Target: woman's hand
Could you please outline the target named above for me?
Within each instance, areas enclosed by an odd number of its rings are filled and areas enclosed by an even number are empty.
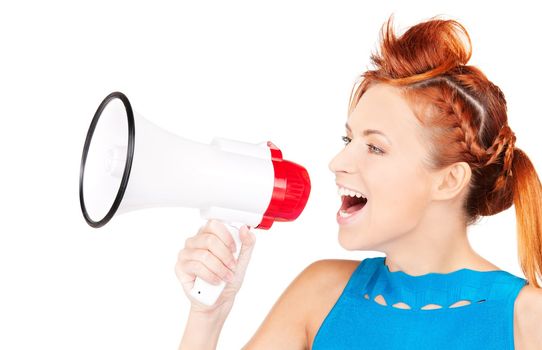
[[[209,220],[195,235],[186,239],[185,246],[179,253],[175,268],[176,274],[181,283],[186,295],[191,302],[192,311],[207,313],[212,313],[217,310],[222,312],[229,313],[235,297],[242,284],[248,263],[250,259],[256,240],[254,233],[250,232],[247,226],[243,225],[240,230],[241,249],[237,262],[234,257],[235,244],[231,234],[223,223],[216,220]],[[194,285],[197,276],[212,284],[217,285],[222,281],[226,282],[225,287],[215,304],[210,306],[200,303],[190,295],[190,291]]]

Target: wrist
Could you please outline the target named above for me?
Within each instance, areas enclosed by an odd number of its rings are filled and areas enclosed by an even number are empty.
[[[215,323],[219,324],[225,321],[230,312],[233,305],[233,301],[216,306],[212,309],[204,308],[200,308],[199,305],[191,305],[190,311],[190,315],[194,318],[205,320],[209,323]]]
[[[203,350],[215,350],[217,345],[221,330],[230,311],[233,303],[226,303],[228,304],[223,304],[211,310],[199,309],[193,306],[191,307],[183,336],[179,348],[181,350],[190,350],[194,349]]]

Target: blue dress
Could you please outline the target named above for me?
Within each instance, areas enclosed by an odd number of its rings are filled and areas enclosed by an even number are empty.
[[[312,350],[375,349],[463,349],[514,349],[513,323],[514,309],[514,302],[521,288],[527,283],[526,279],[518,277],[506,271],[477,271],[469,269],[461,269],[446,274],[430,273],[418,276],[410,275],[402,271],[391,272],[385,264],[385,257],[373,257],[362,260],[351,276],[341,295],[322,323],[314,339]],[[450,308],[449,306],[461,300],[468,300],[471,304]],[[373,299],[380,294],[384,297],[386,305],[379,304]],[[391,306],[401,302],[408,304],[410,310]],[[443,307],[435,309],[421,309],[424,305],[435,304]]]

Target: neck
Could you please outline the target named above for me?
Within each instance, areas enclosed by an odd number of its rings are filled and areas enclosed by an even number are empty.
[[[425,216],[413,230],[388,243],[380,250],[386,254],[385,264],[390,271],[402,271],[410,275],[416,276],[432,272],[443,273],[448,273],[463,268],[469,268],[475,270],[496,270],[496,267],[484,259],[473,250],[468,240],[466,224],[461,220],[451,220],[450,215],[438,215],[438,210],[434,208],[428,210]]]

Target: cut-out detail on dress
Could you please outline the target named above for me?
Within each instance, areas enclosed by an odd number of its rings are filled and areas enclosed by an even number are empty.
[[[466,300],[460,300],[450,305],[448,308],[455,308],[470,305],[472,301]],[[436,304],[428,304],[420,308],[420,310],[428,310],[439,309],[444,308],[440,305]],[[373,300],[379,304],[387,307],[387,303],[383,295],[379,294]],[[398,302],[394,304],[393,303],[392,307],[403,309],[412,309],[411,306],[403,302]],[[365,299],[370,300],[370,297],[366,292],[363,296]],[[477,301],[477,303],[485,302],[487,299],[482,299]]]
[[[407,304],[402,302],[398,302],[398,303],[392,305],[393,307],[403,309],[411,309],[411,307]]]
[[[468,300],[460,300],[449,306],[449,308],[461,307],[467,305],[471,304],[472,303]]]
[[[382,305],[387,306],[387,304],[384,298],[380,293],[379,295],[377,295],[374,299],[376,302]]]

